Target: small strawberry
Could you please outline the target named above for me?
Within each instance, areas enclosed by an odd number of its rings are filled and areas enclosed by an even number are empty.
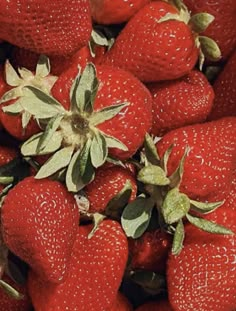
[[[217,78],[213,85],[214,90],[215,94],[215,98],[212,110],[208,117],[209,120],[213,120],[221,118],[227,116],[236,116],[236,89],[235,85],[236,73],[236,52],[234,52]]]
[[[1,0],[0,3],[1,10],[0,21],[1,26],[0,33],[0,37],[4,40],[14,45],[31,50],[36,53],[49,55],[53,54],[60,55],[64,55],[71,54],[87,44],[91,35],[92,27],[89,0],[82,0],[72,1],[64,0],[60,2],[53,0],[44,4],[41,0],[36,0],[32,2],[19,1],[13,0],[9,1]]]
[[[95,22],[99,24],[117,24],[122,23],[127,21],[135,14],[146,4],[151,1],[149,0],[130,0],[126,1],[122,0],[118,0],[114,1],[110,0],[90,0],[91,10],[92,17]]]
[[[96,175],[94,180],[83,189],[85,195],[89,202],[89,207],[88,212],[93,213],[97,212],[101,213],[105,212],[107,206],[110,200],[111,200],[118,194],[122,191],[125,186],[129,183],[129,189],[131,189],[130,198],[129,200],[132,201],[136,197],[137,189],[136,181],[134,177],[131,172],[124,168],[120,166],[113,166],[111,167],[101,167],[97,169]]]
[[[104,220],[100,225],[91,238],[87,238],[92,229],[91,225],[80,226],[78,232],[77,238],[74,245],[71,263],[68,278],[62,283],[57,285],[50,283],[46,283],[37,275],[31,270],[28,282],[29,292],[34,306],[37,311],[49,311],[62,310],[85,311],[89,310],[94,311],[100,311],[109,310],[116,298],[117,292],[121,282],[128,256],[128,249],[127,240],[120,226],[117,222],[109,220]]]
[[[236,277],[235,268],[235,235],[219,236],[201,231],[190,224],[186,226],[184,248],[178,256],[170,255],[168,262],[167,276],[169,299],[171,304],[175,311],[191,311],[196,310],[207,311],[211,310],[220,311],[229,311],[234,310],[236,303],[236,292],[235,281]],[[204,217],[210,220],[229,227],[232,231],[236,232],[236,175],[234,175],[231,191],[227,199],[224,204],[213,212]]]
[[[166,134],[156,145],[158,153],[162,158],[167,149],[173,144],[173,148],[168,160],[167,167],[167,173],[170,177],[177,168],[187,148],[189,148],[185,158],[181,181],[179,186],[179,190],[193,200],[197,200],[207,202],[213,202],[225,200],[228,194],[232,180],[232,176],[235,165],[236,142],[234,138],[236,134],[236,118],[232,117],[228,117],[215,121],[209,122],[202,124],[196,124],[173,130]]]
[[[158,82],[147,85],[153,97],[153,118],[152,133],[156,136],[161,136],[170,130],[176,128],[191,124],[198,123],[205,121],[212,107],[214,98],[214,92],[212,87],[203,74],[199,71],[193,70],[187,75],[179,79],[172,81]]]
[[[139,78],[142,82],[153,82],[163,80],[172,80],[183,76],[191,71],[197,62],[198,57],[203,51],[206,52],[204,42],[208,42],[207,46],[214,45],[214,54],[216,58],[220,57],[219,49],[213,43],[209,44],[209,38],[198,37],[196,32],[187,24],[192,21],[185,6],[178,0],[178,8],[170,4],[163,1],[154,1],[141,8],[134,17],[130,19],[117,38],[114,44],[105,56],[101,63],[125,69],[129,71]],[[206,20],[211,21],[212,17],[207,16]],[[199,48],[201,45],[201,52]]]
[[[210,1],[200,0],[197,1],[193,0],[184,0],[184,2],[192,13],[195,14],[202,12],[208,12],[214,16],[214,20],[209,27],[205,30],[203,34],[208,36],[215,40],[219,46],[224,59],[228,58],[231,53],[235,49],[236,45],[236,31],[235,26],[236,8],[236,4],[234,0],[214,0]]]
[[[135,310],[138,311],[174,311],[167,300],[161,300],[159,301],[153,301],[147,302],[144,304],[140,306]]]
[[[32,305],[30,299],[28,295],[27,289],[25,285],[20,285],[13,282],[11,278],[6,275],[5,275],[0,279],[0,310],[3,311],[31,311],[32,309]],[[4,285],[8,286],[9,284],[12,288],[6,292],[6,291],[3,290],[7,288]],[[10,291],[11,294],[8,294],[9,292]],[[4,282],[3,285],[1,282]]]
[[[131,269],[142,269],[164,274],[166,269],[166,265],[168,254],[171,248],[171,239],[172,241],[171,235],[161,231],[159,229],[152,231],[146,231],[140,238],[136,239],[129,239],[129,247],[131,259],[130,265]]]
[[[9,191],[4,200],[1,212],[1,222],[4,241],[6,245],[12,252],[30,265],[43,279],[55,282],[62,282],[66,277],[73,244],[75,239],[79,220],[79,215],[75,200],[72,194],[68,193],[64,185],[56,181],[52,181],[47,179],[37,180],[32,177],[27,177],[21,181]]]
[[[116,298],[115,302],[112,307],[112,308],[105,311],[132,311],[133,309],[132,305],[131,304],[128,300],[125,295],[120,292],[118,292]]]

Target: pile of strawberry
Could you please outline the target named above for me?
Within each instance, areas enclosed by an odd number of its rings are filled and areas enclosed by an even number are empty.
[[[236,2],[232,0],[205,1],[183,0],[70,0],[32,1],[0,0],[0,213],[0,311],[7,311],[169,311],[236,311],[236,250],[235,246],[236,218],[236,30],[234,25],[236,16]]]

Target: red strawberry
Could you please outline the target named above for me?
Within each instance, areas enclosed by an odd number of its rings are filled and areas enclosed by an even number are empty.
[[[30,265],[43,279],[55,282],[62,282],[66,277],[73,244],[75,239],[79,220],[79,213],[73,195],[67,192],[66,188],[59,182],[46,179],[41,180],[37,180],[32,177],[28,177],[21,181],[12,189],[8,193],[3,204],[1,217],[3,236],[4,241],[8,248],[15,254]]]
[[[90,239],[88,235],[92,229],[92,225],[80,226],[78,232],[77,239],[74,245],[73,252],[69,274],[65,281],[58,285],[50,283],[45,283],[32,271],[30,272],[28,285],[31,298],[34,306],[37,311],[51,311],[62,310],[85,311],[89,310],[94,311],[103,311],[111,308],[121,282],[127,259],[128,251],[127,240],[120,226],[117,222],[109,220],[104,220]]]
[[[132,305],[130,303],[126,297],[120,292],[118,292],[116,298],[115,302],[112,307],[111,309],[107,310],[108,311],[132,311],[133,309]]]
[[[92,16],[94,21],[99,24],[117,24],[122,23],[127,21],[146,4],[151,1],[149,0],[127,0],[129,1],[119,0],[114,1],[110,0],[90,0],[91,10]]]
[[[13,160],[13,159],[17,157],[18,153],[16,149],[6,146],[1,146],[0,144],[0,166],[4,165],[8,163]],[[5,185],[0,184],[0,193],[3,190],[4,186]]]
[[[236,305],[236,292],[235,281],[236,277],[235,268],[235,235],[220,236],[204,232],[189,224],[186,228],[186,237],[184,243],[184,247],[178,256],[171,255],[168,261],[167,279],[168,285],[169,300],[175,311],[189,311],[196,310],[207,311],[211,310],[218,311],[230,311],[234,309]],[[234,232],[236,232],[236,178],[234,178],[231,191],[225,203],[215,211],[207,215],[207,219],[228,227]]]
[[[19,285],[14,282],[6,275],[4,275],[2,279],[5,282],[11,286],[16,290],[19,291],[17,292],[23,296],[19,299],[14,298],[9,296],[8,294],[4,292],[2,288],[0,288],[0,310],[3,311],[28,311],[32,310],[32,307],[31,302],[26,289],[25,285]]]
[[[162,300],[160,301],[156,301],[148,302],[140,306],[135,310],[137,311],[173,311],[173,310],[170,305],[168,301],[166,300]]]
[[[131,269],[142,269],[151,271],[159,273],[165,273],[168,254],[171,247],[171,236],[163,231],[158,230],[150,231],[151,232],[146,231],[140,238],[134,240],[129,238],[129,247],[131,258]]]
[[[218,119],[222,117],[229,116],[236,116],[236,88],[235,84],[236,74],[236,52],[234,52],[230,58],[215,82],[213,86],[215,93],[215,99],[212,110],[208,118],[209,120],[213,120]]]
[[[64,0],[59,2],[55,0],[45,3],[39,0],[29,2],[12,0],[10,1],[1,0],[0,5],[1,9],[0,22],[1,26],[0,33],[0,37],[14,45],[27,49],[40,54],[51,55],[49,54],[64,55],[71,54],[87,44],[90,38],[92,28],[90,11],[89,0],[82,0],[72,1]]]
[[[132,191],[130,201],[136,197],[137,189],[136,181],[134,177],[131,172],[124,168],[119,166],[114,166],[110,167],[101,167],[97,170],[96,175],[94,180],[83,189],[87,198],[89,202],[89,208],[88,212],[94,213],[99,211],[100,213],[104,212],[110,200],[116,196],[125,186],[129,182],[131,186]]]
[[[226,59],[235,48],[236,44],[236,31],[235,27],[236,9],[236,2],[233,0],[213,0],[209,1],[201,0],[196,1],[194,0],[183,0],[193,14],[201,12],[207,12],[213,15],[215,19],[212,23],[203,34],[210,37],[216,41],[220,48],[223,58]]]
[[[184,126],[190,124],[204,122],[212,107],[214,98],[214,91],[204,75],[201,72],[194,70],[187,75],[177,80],[172,81],[158,82],[148,85],[148,87],[153,97],[153,120],[152,133],[156,136],[160,136],[172,129]]]
[[[185,158],[183,174],[179,189],[193,200],[197,200],[207,202],[214,202],[224,200],[228,194],[232,180],[232,173],[236,163],[235,162],[236,143],[235,139],[236,131],[236,117],[223,118],[217,121],[208,122],[204,124],[191,125],[171,131],[165,135],[156,145],[160,157],[162,157],[167,149],[173,144],[173,148],[168,161],[168,177],[172,174],[178,166],[183,155],[188,146],[190,149]]]
[[[195,36],[188,25],[184,21],[180,20],[180,12],[173,6],[163,1],[154,1],[140,9],[138,13],[130,20],[121,32],[112,47],[105,56],[103,60],[103,64],[110,65],[130,71],[142,81],[147,82],[176,79],[190,72],[197,62],[198,54],[198,49],[195,44]],[[168,18],[163,20],[164,16]]]

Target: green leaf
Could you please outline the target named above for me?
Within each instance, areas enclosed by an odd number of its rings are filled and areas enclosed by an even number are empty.
[[[152,138],[148,133],[146,133],[144,142],[145,154],[148,161],[149,162],[154,165],[159,165],[160,163],[160,159],[156,149],[156,147]]]
[[[37,173],[35,177],[36,179],[40,179],[48,177],[52,175],[61,169],[66,167],[69,163],[71,159],[74,149],[74,147],[70,146],[59,150],[42,166],[41,167]]]
[[[49,154],[54,152],[60,148],[63,138],[60,132],[58,131],[56,131],[52,136],[50,142],[43,150],[39,152],[38,149],[38,145],[42,135],[44,134],[41,132],[33,136],[25,142],[23,144],[21,147],[21,152],[23,156],[29,156],[38,155]]]
[[[161,167],[155,165],[149,164],[140,170],[137,177],[138,180],[146,184],[150,184],[154,185],[163,186],[168,185],[170,182],[162,168],[159,168]]]
[[[161,208],[164,219],[167,224],[172,224],[179,221],[181,219],[187,214],[190,208],[190,201],[188,197],[184,194],[179,192],[178,188],[174,188],[168,192],[164,200],[163,204]]]
[[[114,117],[118,114],[120,113],[120,112],[123,108],[128,106],[129,104],[128,102],[124,102],[126,103],[117,104],[107,107],[104,108],[98,111],[96,111],[91,115],[90,120],[90,124],[94,126],[95,126],[113,118]]]
[[[7,185],[13,182],[14,181],[14,177],[10,176],[0,176],[0,184],[3,185]]]
[[[2,108],[3,112],[5,113],[14,114],[18,114],[24,111],[24,109],[21,104],[20,100],[18,100],[12,104],[9,105]],[[8,102],[8,99],[7,100]]]
[[[26,111],[25,110],[22,114],[22,128],[25,129],[26,129],[26,128],[29,123],[31,119],[31,114]]]
[[[36,70],[36,76],[45,77],[49,75],[50,71],[50,63],[49,58],[45,55],[40,55],[39,59],[37,63]]]
[[[13,87],[17,87],[18,86],[22,83],[22,80],[9,61],[10,60],[6,60],[5,65],[6,82],[9,85]]]
[[[170,187],[173,188],[178,187],[180,185],[182,178],[184,170],[184,163],[187,156],[190,150],[190,148],[188,145],[185,149],[185,151],[180,161],[179,165],[175,171],[170,177],[169,175],[170,183]]]
[[[128,150],[127,146],[121,142],[121,141],[114,137],[108,135],[104,133],[101,131],[99,132],[102,132],[102,133],[105,138],[107,145],[108,148],[117,148],[121,150],[126,151]]]
[[[99,224],[100,226],[101,222],[107,217],[103,215],[98,213],[94,213],[93,216],[93,227],[91,231],[90,231],[88,235],[88,239],[90,239],[94,236],[95,232],[99,229]]]
[[[205,12],[203,14],[202,12],[200,13],[194,14],[190,19],[189,24],[194,32],[199,33],[204,32],[208,27],[214,20],[215,19],[213,15],[210,14]]]
[[[79,173],[80,165],[79,159],[81,150],[77,150],[72,157],[72,158],[69,164],[66,174],[66,185],[68,190],[72,192],[77,192],[79,189],[79,182],[81,179],[81,177]]]
[[[131,180],[127,180],[122,190],[111,199],[108,203],[106,208],[105,213],[108,217],[119,220],[121,216],[122,212],[124,208],[128,203],[131,195],[132,193],[132,185],[130,181]]]
[[[33,72],[27,69],[28,68],[20,67],[22,68],[18,68],[18,70],[19,74],[22,79],[22,81],[21,85],[23,86],[26,82],[27,81],[31,80],[35,77],[34,76]]]
[[[219,207],[224,203],[224,201],[212,202],[214,203],[208,202],[209,203],[200,202],[192,200],[190,200],[191,205],[191,209],[195,210],[196,211],[202,213],[208,213],[213,211]]]
[[[60,123],[63,118],[63,116],[61,115],[56,115],[56,116],[49,120],[49,121],[43,134],[40,138],[37,148],[37,152],[41,152],[50,142],[52,137],[59,127],[60,125]]]
[[[173,145],[171,145],[165,152],[163,158],[161,160],[161,166],[164,170],[167,176],[168,172],[168,163],[170,155],[173,149]]]
[[[211,233],[227,235],[231,235],[235,233],[231,231],[231,230],[223,226],[210,221],[205,219],[193,216],[189,215],[191,214],[186,214],[186,216],[190,223],[203,230],[204,231]]]
[[[86,142],[82,149],[80,153],[79,160],[79,175],[82,176],[85,174],[86,168],[88,164],[90,156],[90,151],[92,143],[92,140],[89,138]]]
[[[101,165],[105,163],[108,154],[108,150],[106,140],[104,136],[102,135],[100,131],[96,130],[94,133],[94,138],[93,136],[90,150],[90,153],[92,165],[96,168],[100,167]]]
[[[122,214],[121,221],[122,226],[127,236],[127,237],[138,238],[144,233],[148,226],[150,221],[154,204],[153,200],[140,197],[128,204],[125,208]]]
[[[172,253],[173,255],[177,255],[181,252],[183,245],[183,243],[185,235],[184,227],[182,219],[180,219],[176,227],[176,228],[173,240],[172,249]]]
[[[200,43],[201,49],[204,55],[208,60],[213,61],[217,61],[222,57],[221,52],[218,45],[217,44],[214,40],[208,37],[204,36],[199,36],[198,39]]]
[[[2,280],[0,280],[0,288],[8,295],[12,298],[17,299],[15,300],[20,300],[24,298],[25,297],[10,285],[4,281]]]

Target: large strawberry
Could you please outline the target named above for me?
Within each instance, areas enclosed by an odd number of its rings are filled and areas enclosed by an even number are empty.
[[[4,242],[9,249],[15,254],[30,265],[43,278],[55,282],[62,282],[65,278],[67,274],[72,248],[76,235],[79,219],[79,213],[73,195],[67,192],[66,188],[59,182],[46,179],[41,180],[37,180],[32,177],[27,177],[10,190],[5,198],[1,211],[1,222]]]
[[[174,311],[167,300],[161,300],[159,301],[153,301],[147,302],[144,304],[140,306],[135,310],[137,311]]]
[[[221,118],[227,116],[236,116],[236,88],[235,84],[236,74],[236,52],[234,52],[217,78],[213,85],[215,93],[215,98],[212,110],[208,117],[209,120],[213,120]]]
[[[234,138],[236,134],[236,118],[232,117],[228,117],[215,121],[209,122],[202,124],[196,124],[173,130],[166,134],[156,145],[160,157],[162,157],[168,148],[173,144],[173,148],[168,160],[167,167],[169,177],[177,168],[187,148],[189,149],[186,155],[183,168],[183,175],[179,187],[180,191],[184,193],[194,200],[209,202],[224,201],[229,191],[232,180],[232,174],[235,167],[236,142]]]
[[[100,311],[109,310],[116,298],[117,292],[121,282],[127,260],[128,252],[127,240],[120,226],[117,222],[109,220],[104,220],[100,225],[91,238],[88,237],[92,227],[89,225],[79,227],[76,241],[74,245],[69,274],[65,281],[58,285],[46,283],[32,271],[30,272],[28,285],[31,298],[34,306],[37,311],[53,311],[58,310],[63,311],[67,310],[80,311]]]
[[[142,81],[147,82],[176,79],[190,72],[195,65],[197,61],[199,53],[199,42],[196,38],[196,34],[188,24],[190,16],[185,7],[178,0],[179,6],[178,10],[175,6],[163,1],[154,1],[145,6],[131,19],[120,33],[112,47],[105,56],[103,60],[104,64],[110,65],[128,70],[138,77]],[[206,38],[201,39],[202,43]]]
[[[128,158],[134,154],[142,144],[146,133],[150,130],[152,119],[152,99],[149,91],[141,82],[130,73],[120,69],[114,69],[108,66],[95,66],[90,63],[85,68],[82,74],[78,74],[70,89],[77,67],[73,67],[65,74],[64,79],[59,79],[54,86],[58,91],[52,90],[54,97],[50,97],[35,88],[24,88],[28,95],[33,102],[44,107],[44,109],[35,111],[35,117],[44,120],[50,119],[46,127],[46,131],[34,136],[25,143],[21,148],[23,155],[34,155],[55,153],[39,171],[35,178],[45,177],[62,169],[68,168],[66,172],[66,182],[70,191],[77,191],[94,179],[94,169],[104,164],[109,155],[123,160]]]
[[[160,136],[172,129],[184,126],[190,124],[199,123],[205,121],[212,107],[214,98],[214,92],[212,87],[205,77],[201,72],[194,70],[187,75],[177,80],[152,83],[148,87],[153,97],[153,118],[152,133],[156,136]]]
[[[91,13],[94,21],[98,23],[99,24],[117,24],[122,23],[127,21],[146,4],[151,1],[149,0],[127,0],[129,1],[118,0],[114,1],[110,0],[90,0],[91,8]]]
[[[63,55],[70,54],[87,44],[90,38],[92,28],[90,11],[89,0],[84,0],[70,1],[66,0],[60,1],[53,0],[49,2],[45,3],[39,0],[29,2],[12,0],[11,1],[1,0],[0,5],[1,9],[0,16],[0,25],[1,23],[0,36],[2,39],[20,47],[42,54],[50,54]]]
[[[233,0],[213,0],[209,1],[201,0],[196,1],[194,0],[183,0],[193,14],[203,12],[208,12],[214,16],[214,20],[210,26],[205,30],[204,34],[212,38],[216,41],[220,48],[223,57],[225,60],[236,47],[236,31],[235,27],[236,9],[236,2]]]
[[[201,231],[190,224],[186,228],[186,236],[182,252],[178,256],[170,255],[168,262],[168,268],[167,273],[169,300],[175,311],[191,311],[196,310],[207,311],[211,310],[220,311],[229,311],[234,310],[236,303],[236,290],[235,281],[236,277],[235,266],[235,235],[220,236]],[[236,178],[232,184],[232,189],[225,203],[215,211],[204,218],[219,223],[228,227],[236,233]]]

